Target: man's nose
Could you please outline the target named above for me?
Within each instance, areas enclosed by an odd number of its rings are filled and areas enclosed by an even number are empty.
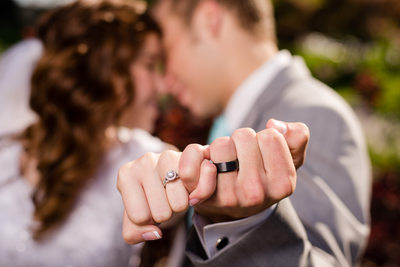
[[[153,78],[153,87],[156,93],[157,92],[159,94],[164,94],[168,93],[167,84],[165,78],[166,77],[162,74],[156,74]]]
[[[163,90],[164,88],[164,93],[168,93],[175,94],[179,89],[179,84],[176,78],[172,75],[168,73],[165,73],[163,81],[164,81],[164,85]]]

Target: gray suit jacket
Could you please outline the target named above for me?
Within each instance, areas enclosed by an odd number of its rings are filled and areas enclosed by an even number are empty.
[[[310,140],[305,163],[298,171],[297,189],[290,198],[280,201],[274,213],[263,223],[243,236],[240,241],[223,248],[213,259],[207,259],[195,232],[190,235],[187,247],[187,254],[194,265],[199,266],[350,266],[358,264],[366,244],[369,232],[369,209],[371,178],[369,161],[361,128],[352,110],[333,90],[312,78],[302,59],[293,57],[291,65],[281,71],[265,90],[243,122],[242,127],[249,127],[259,131],[265,128],[266,121],[271,118],[292,122],[304,122],[310,128]]]

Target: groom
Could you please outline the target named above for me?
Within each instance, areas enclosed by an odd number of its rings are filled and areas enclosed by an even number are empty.
[[[185,162],[178,166],[182,179],[178,182],[190,191],[189,200],[202,219],[194,221],[196,231],[189,238],[187,252],[193,264],[197,266],[353,266],[359,262],[366,244],[369,230],[370,168],[361,127],[348,105],[331,89],[312,78],[303,61],[286,51],[278,51],[274,29],[274,21],[271,2],[267,0],[159,0],[154,7],[154,16],[161,26],[167,59],[167,70],[171,92],[196,115],[202,117],[218,116],[210,134],[210,141],[219,136],[233,134],[232,138],[219,138],[211,144],[210,150],[228,152],[209,154],[212,160],[229,161],[236,152],[242,165],[237,173],[219,174],[217,184],[201,175],[201,170],[212,172],[199,155],[205,155],[205,148],[200,146],[189,146],[182,154],[192,165],[201,166],[198,171],[187,171]],[[253,164],[246,159],[258,153],[242,153],[258,145],[261,147],[259,136],[247,129],[241,130],[235,129],[246,127],[265,132],[265,122],[270,118],[276,118],[282,121],[270,121],[266,127],[278,129],[288,142],[291,133],[283,121],[302,121],[309,127],[311,137],[304,166],[297,171],[297,186],[294,194],[287,198],[282,193],[260,209],[258,204],[243,210],[240,194],[236,194],[240,184],[256,192],[260,187],[246,179],[263,169],[268,177],[270,169],[264,164]],[[283,151],[274,158],[265,159],[270,154],[260,156],[268,166],[289,166],[282,163]],[[150,171],[149,158],[132,164],[136,170]],[[132,210],[127,209],[127,217],[124,232],[137,222]],[[119,187],[124,198],[130,194],[128,183],[126,179],[119,179]],[[270,196],[276,192],[268,192],[268,188],[275,187],[279,191],[272,179],[267,179],[261,186]],[[304,147],[289,147],[291,154],[304,151]],[[177,183],[168,183],[166,191],[177,190]],[[186,177],[193,178],[200,189],[195,188]],[[157,167],[166,162],[166,157],[160,157]],[[140,242],[140,238],[132,238],[130,242]],[[211,196],[211,200],[203,202],[205,198]]]

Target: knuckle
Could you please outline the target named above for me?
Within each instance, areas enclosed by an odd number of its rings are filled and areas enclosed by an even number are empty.
[[[226,136],[222,137],[220,137],[215,139],[210,145],[210,150],[215,149],[229,145],[233,144],[232,143],[232,141],[230,137]]]
[[[188,206],[188,201],[185,201],[181,200],[183,201],[179,201],[175,202],[172,206],[171,204],[172,208],[172,210],[175,212],[181,212],[186,210]]]
[[[236,196],[232,194],[229,196],[227,195],[223,197],[220,197],[218,202],[219,202],[222,207],[229,208],[233,208],[238,206],[238,200]]]
[[[160,223],[168,221],[172,216],[172,210],[170,209],[165,209],[165,210],[158,212],[157,213],[153,215],[153,218],[156,223]]]
[[[250,139],[256,137],[256,133],[253,129],[249,128],[241,128],[236,130],[235,130],[232,135],[232,139],[235,141],[245,141]]]
[[[308,142],[308,141],[310,137],[310,132],[308,127],[303,123],[298,123],[299,132],[298,135],[300,137],[300,141],[303,142]]]
[[[214,188],[206,187],[202,186],[201,188],[200,186],[195,189],[196,190],[194,196],[195,194],[196,198],[203,200],[207,200],[208,199],[215,193]]]
[[[277,131],[276,129],[272,128],[270,129],[268,129],[269,136],[271,139],[271,140],[275,141],[283,139],[283,138],[282,134]]]
[[[303,123],[297,123],[296,125],[294,137],[292,139],[292,154],[294,159],[294,163],[297,168],[301,166],[304,162],[306,157],[306,152],[308,144],[310,137],[310,133],[308,127]]]
[[[217,169],[216,165],[215,165],[208,160],[204,160],[202,163],[202,166],[201,166],[204,172],[204,174],[208,176],[209,177],[215,177],[217,173]]]
[[[264,203],[265,199],[265,195],[263,191],[259,190],[255,190],[257,191],[249,191],[245,193],[245,197],[242,205],[245,207],[253,207],[258,206]]]
[[[135,236],[133,232],[133,231],[124,230],[122,231],[122,235],[124,242],[126,242],[128,244],[133,244],[135,242],[135,238],[134,238]]]
[[[293,165],[292,168],[288,168],[288,171],[287,176],[292,180],[296,180],[297,176],[297,173],[295,168],[294,167]]]
[[[285,183],[282,187],[282,198],[289,196],[293,193],[293,188],[290,182]]]
[[[299,127],[301,131],[305,136],[309,136],[310,132],[309,133],[309,129],[307,125],[301,122],[297,123],[299,124]]]
[[[288,187],[287,194],[290,195],[294,193],[296,186],[297,174],[295,170],[295,168],[293,168],[291,172],[288,175]]]
[[[155,161],[156,156],[155,153],[149,152],[148,152],[143,155],[143,156],[136,160],[137,164],[145,168],[152,167]]]
[[[121,177],[126,175],[130,170],[131,164],[132,166],[131,162],[129,162],[124,164],[119,168],[118,175],[118,176],[122,176]]]
[[[179,171],[178,169],[179,175],[180,177],[183,182],[185,182],[191,179],[191,178],[196,176],[196,169],[191,165],[185,165],[183,166],[179,166]]]
[[[124,183],[120,180],[124,178],[120,178],[123,177],[119,174],[121,173],[119,171],[118,174],[116,186],[119,193],[122,193],[123,184]]]
[[[292,183],[288,180],[282,187],[282,195],[283,197],[287,197],[293,194],[294,192],[294,187]]]
[[[196,188],[196,193],[195,191],[196,198],[201,199],[207,199],[213,194],[211,193],[206,190],[203,189],[205,188]]]
[[[142,162],[143,161],[151,161],[154,157],[154,153],[152,152],[147,152],[140,158]]]
[[[271,198],[277,201],[278,201],[293,194],[296,186],[295,180],[296,182],[296,174],[292,174],[290,170],[285,176],[277,177],[278,178],[276,182],[275,181],[276,186],[273,188],[271,188],[270,194]]]
[[[256,206],[261,204],[264,203],[265,198],[265,194],[263,185],[262,180],[263,180],[262,175],[257,172],[248,177],[251,177],[251,179],[246,179],[244,184],[239,186],[238,190],[242,190],[242,198],[241,200],[242,206],[247,207]]]
[[[189,144],[184,150],[183,152],[186,153],[202,153],[202,146],[199,144]]]
[[[175,157],[178,152],[171,150],[165,150],[167,151],[163,151],[160,155],[160,159],[159,159],[160,161],[169,160],[171,158]]]
[[[129,162],[121,166],[118,171],[117,178],[117,188],[121,193],[121,189],[124,185],[126,180],[132,178],[129,176],[131,176],[130,174],[135,172],[132,172],[132,167],[133,161],[131,162]]]
[[[209,148],[210,152],[210,156],[211,160],[219,162],[220,161],[226,161],[235,159],[237,156],[236,147],[234,142],[232,138],[227,136],[225,137],[221,137],[214,140],[211,144]]]
[[[179,164],[179,174],[181,178],[185,181],[197,175],[197,168],[193,167],[195,166],[199,163],[200,163],[203,158],[203,155],[202,146],[198,144],[189,144],[182,153],[182,155]]]
[[[257,138],[260,144],[267,144],[274,143],[280,141],[283,137],[278,131],[272,128],[270,128],[257,133]]]
[[[139,225],[147,224],[147,223],[151,222],[151,217],[147,214],[143,213],[139,213],[137,212],[133,214],[135,215],[131,217],[131,221],[136,224]]]

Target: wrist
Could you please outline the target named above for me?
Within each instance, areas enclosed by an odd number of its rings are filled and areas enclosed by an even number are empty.
[[[199,205],[194,207],[195,213],[203,217],[210,224],[218,223],[227,222],[238,220],[250,217],[264,211],[272,205],[264,205],[256,207],[244,208],[246,207],[234,208],[225,208],[207,207],[203,205]]]

